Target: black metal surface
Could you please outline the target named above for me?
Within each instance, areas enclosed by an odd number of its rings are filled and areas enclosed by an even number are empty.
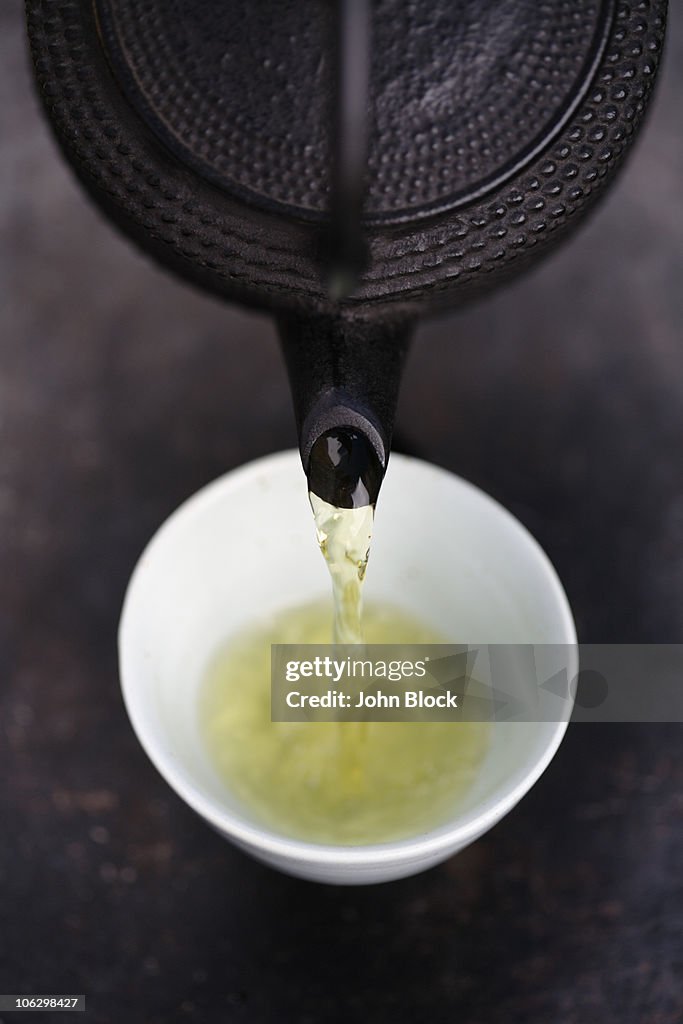
[[[309,491],[337,508],[357,508],[376,504],[385,471],[374,450],[368,443],[364,434],[347,428],[332,428],[322,433],[312,446],[307,474]]]
[[[552,139],[582,98],[611,28],[614,4],[603,0],[453,0],[416,4],[400,0],[381,0],[372,4],[372,75],[368,107],[370,118],[367,216],[376,220],[408,220],[461,204],[509,177]],[[214,183],[259,205],[278,206],[300,217],[327,215],[339,124],[334,118],[336,83],[334,37],[351,27],[360,83],[365,76],[363,46],[358,38],[364,12],[348,12],[335,25],[335,2],[264,0],[258,3],[178,0],[171,6],[163,0],[94,0],[115,74],[133,105],[170,149]]]
[[[363,232],[363,218],[366,201],[368,172],[368,118],[370,91],[370,64],[373,38],[370,0],[335,0],[336,16],[331,27],[333,36],[328,43],[335,71],[333,132],[330,177],[330,193],[326,211],[329,217],[328,289],[339,298],[345,297],[356,288],[360,275],[367,265],[368,254]]]
[[[406,320],[385,320],[380,323],[358,321],[342,316],[330,317],[291,316],[279,318],[278,325],[282,348],[289,376],[300,448],[304,470],[308,474],[311,449],[321,434],[336,428],[352,428],[362,433],[374,450],[382,468],[386,469],[390,451],[396,407],[405,360],[413,331],[413,323]]]
[[[28,25],[39,87],[51,121],[65,153],[99,204],[139,244],[185,277],[221,295],[265,308],[333,313],[338,306],[324,282],[320,227],[305,217],[322,209],[329,176],[327,86],[316,75],[328,74],[320,49],[322,4],[205,4],[110,1],[101,11],[107,44],[106,55],[90,4],[67,0],[27,0]],[[392,227],[378,224],[368,233],[369,263],[356,290],[344,303],[364,315],[424,311],[428,306],[463,303],[538,261],[575,227],[612,180],[637,133],[651,93],[663,39],[666,2],[618,0],[603,51],[591,73],[599,22],[611,8],[608,4],[512,2],[413,4],[386,1],[375,20],[373,108],[380,118],[370,139],[368,211],[396,215],[410,211],[410,220]],[[424,220],[421,214],[462,194],[470,194],[522,157],[522,165],[487,194]],[[151,97],[186,140],[181,147],[164,145],[140,96]],[[135,89],[124,77],[112,43],[118,31],[130,36],[123,52],[137,70]],[[209,183],[206,166],[218,167],[218,152],[231,153],[221,188]],[[201,149],[206,178],[192,170]],[[218,96],[206,84],[219,72]],[[216,131],[208,134],[213,109]],[[536,151],[539,134],[548,140]]]

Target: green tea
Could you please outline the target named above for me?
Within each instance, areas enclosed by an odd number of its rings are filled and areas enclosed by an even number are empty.
[[[329,643],[332,629],[330,604],[322,601],[286,611],[232,639],[217,655],[207,671],[200,702],[200,726],[209,755],[229,791],[242,802],[245,812],[265,826],[293,838],[322,843],[361,845],[400,839],[428,831],[446,822],[473,780],[488,744],[487,723],[419,722],[271,722],[270,643]],[[369,604],[363,615],[363,630],[366,643],[442,643],[448,640],[405,612],[389,606]]]
[[[368,559],[374,516],[374,506],[368,505],[352,508],[340,508],[328,503],[309,491],[309,500],[313,511],[318,543],[329,568],[332,583],[334,618],[332,633],[323,642],[358,644],[363,641],[362,605],[363,585]]]

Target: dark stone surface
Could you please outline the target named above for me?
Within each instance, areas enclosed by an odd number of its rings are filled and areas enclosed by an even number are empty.
[[[335,1021],[562,1024],[677,1024],[683,1016],[683,780],[680,726],[574,727],[541,782],[502,824],[460,856],[420,877],[374,888],[337,890],[287,879],[250,861],[219,839],[172,794],[147,762],[127,722],[118,689],[114,634],[126,580],[149,534],[184,497],[218,474],[252,457],[294,443],[293,419],[273,329],[267,320],[224,308],[163,276],[117,238],[90,207],[54,153],[30,93],[17,3],[0,11],[2,330],[0,368],[0,992],[86,992],[89,1022],[301,1022]],[[683,288],[683,145],[680,134],[683,32],[674,16],[660,95],[639,150],[608,202],[576,241],[538,273],[479,308],[423,327],[411,357],[396,428],[412,449],[469,477],[507,504],[535,533],[560,570],[585,641],[683,642]]]

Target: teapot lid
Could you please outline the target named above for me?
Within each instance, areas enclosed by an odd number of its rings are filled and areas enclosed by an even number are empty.
[[[368,150],[364,212],[367,223],[408,222],[463,206],[504,183],[555,137],[584,96],[606,43],[614,4],[592,0],[548,0],[544,3],[503,0],[409,4],[401,0],[382,0],[372,6]],[[279,0],[215,2],[152,0],[95,0],[112,69],[134,108],[169,149],[214,185],[257,206],[305,219],[324,219],[328,215],[334,146],[333,4],[322,2],[283,3]]]

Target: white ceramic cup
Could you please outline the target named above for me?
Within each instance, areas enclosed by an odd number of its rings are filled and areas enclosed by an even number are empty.
[[[386,881],[416,873],[449,857],[482,835],[511,810],[542,774],[562,741],[571,707],[566,701],[561,721],[493,723],[490,746],[471,790],[459,798],[447,824],[411,839],[357,847],[322,845],[288,838],[262,826],[230,795],[211,762],[201,740],[198,717],[198,691],[208,660],[230,635],[269,613],[331,594],[328,571],[318,550],[298,452],[289,451],[265,457],[225,475],[190,498],[163,524],[142,555],[128,586],[119,631],[120,676],[127,710],[141,744],[167,783],[198,813],[227,838],[262,861],[291,874],[327,883],[352,884]],[[493,643],[576,644],[574,624],[565,594],[548,559],[526,529],[499,504],[464,480],[425,462],[393,454],[380,497],[366,585],[366,599],[387,600],[415,614],[457,643]]]

